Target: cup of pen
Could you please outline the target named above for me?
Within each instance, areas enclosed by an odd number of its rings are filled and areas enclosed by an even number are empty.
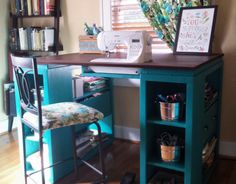
[[[176,162],[180,161],[181,152],[181,148],[183,148],[183,141],[180,137],[175,135],[171,135],[171,134],[167,132],[162,132],[160,136],[157,141],[159,143],[160,147],[160,153],[161,159],[165,162]]]
[[[173,95],[162,96],[164,95],[158,95],[159,100],[160,112],[160,116],[162,120],[167,121],[175,121],[179,120],[180,116],[181,106],[181,99],[175,94]]]

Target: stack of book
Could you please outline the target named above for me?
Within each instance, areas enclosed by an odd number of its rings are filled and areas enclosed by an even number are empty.
[[[85,92],[89,92],[99,89],[104,88],[106,85],[106,79],[104,78],[88,77],[85,77],[83,78],[84,84],[84,90]]]
[[[54,29],[52,28],[31,27],[25,27],[27,28],[22,27],[17,29],[15,28],[10,30],[10,49],[13,50],[24,50],[43,51],[49,51],[49,47],[54,45]]]
[[[42,15],[55,15],[55,1],[57,0],[10,0],[11,12],[12,15],[23,16],[30,16],[35,15],[33,16]]]

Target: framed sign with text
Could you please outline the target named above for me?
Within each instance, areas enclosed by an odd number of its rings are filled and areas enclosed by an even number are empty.
[[[211,53],[213,36],[216,18],[217,6],[207,6],[203,7],[195,7],[181,8],[180,13],[179,22],[175,40],[174,51],[175,54],[192,54],[207,55]]]

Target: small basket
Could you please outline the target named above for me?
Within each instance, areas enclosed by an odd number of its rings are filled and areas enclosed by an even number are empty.
[[[163,161],[168,162],[176,162],[180,160],[181,148],[180,146],[168,146],[162,145],[160,146],[161,152],[161,157]]]
[[[180,103],[177,102],[175,103],[159,102],[160,106],[160,111],[161,119],[163,120],[170,121],[174,121],[179,119],[180,109]]]

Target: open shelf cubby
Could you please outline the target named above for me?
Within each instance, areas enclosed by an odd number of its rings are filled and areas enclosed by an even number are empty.
[[[148,80],[146,90],[147,88],[147,96],[146,94],[147,100],[147,119],[152,123],[163,124],[167,124],[171,126],[172,123],[180,127],[184,127],[185,119],[185,104],[186,88],[186,84],[177,83],[157,82],[149,81]],[[178,120],[172,121],[164,121],[161,119],[160,110],[160,103],[159,105],[160,100],[158,99],[158,95],[161,95],[165,96],[178,94],[182,94],[180,95],[183,96],[183,103],[180,103],[179,116]]]
[[[182,139],[184,145],[185,133],[185,129],[176,127],[165,126],[152,124],[148,124],[150,125],[146,128],[149,133],[148,143],[150,143],[147,146],[147,164],[153,166],[165,168],[172,170],[183,172],[184,172],[185,169],[184,164],[184,147],[185,146],[181,145],[180,156],[180,160],[178,161],[173,161],[167,162],[162,160],[161,155],[160,143],[159,143],[158,139],[160,139],[161,134],[167,132],[171,134],[171,135],[175,135]]]

